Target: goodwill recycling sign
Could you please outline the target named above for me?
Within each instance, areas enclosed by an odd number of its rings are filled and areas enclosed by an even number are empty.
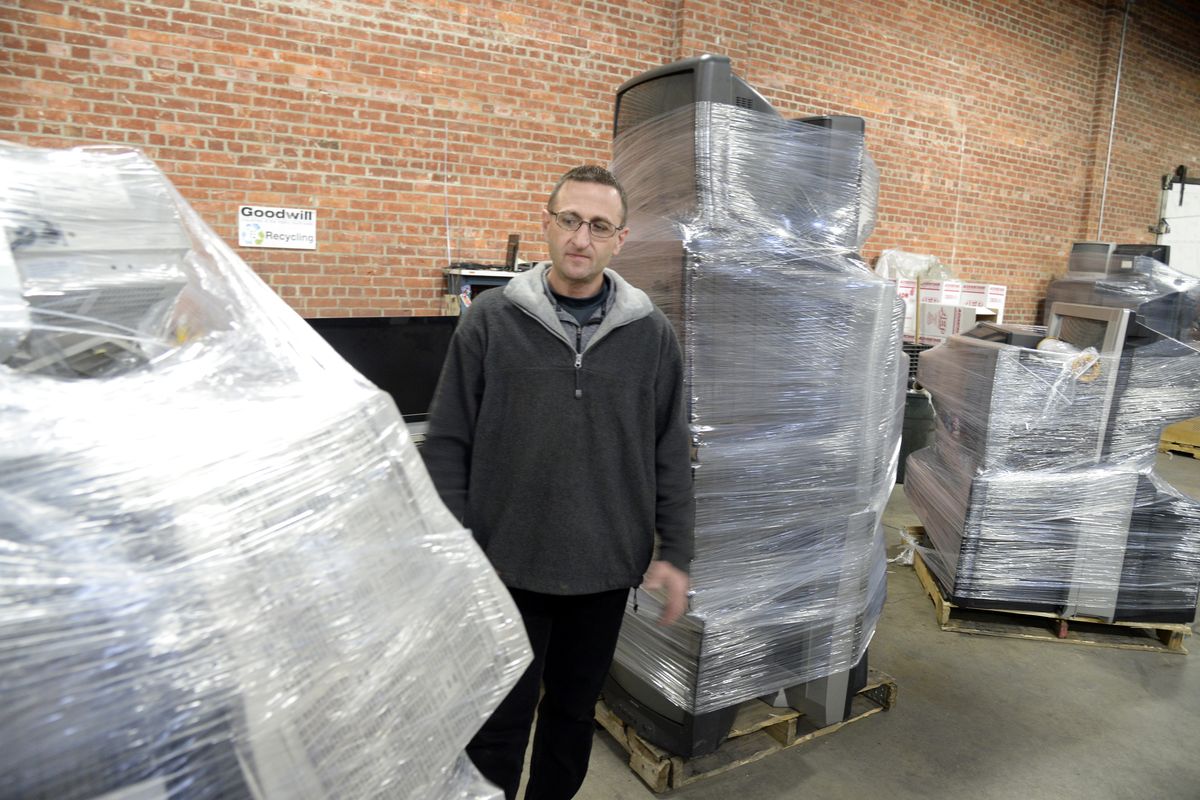
[[[316,250],[316,213],[313,209],[240,205],[238,211],[238,245],[244,247]]]

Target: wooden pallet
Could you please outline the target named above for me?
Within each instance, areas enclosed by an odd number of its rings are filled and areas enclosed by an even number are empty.
[[[914,559],[914,571],[934,605],[938,624],[944,631],[1065,643],[1079,645],[1187,654],[1183,639],[1192,633],[1191,626],[1183,623],[1113,622],[1078,616],[1066,617],[1047,612],[1000,609],[966,608],[949,601],[918,552]]]
[[[1163,431],[1159,445],[1159,452],[1185,455],[1194,458],[1200,458],[1200,418],[1193,418],[1167,426]]]
[[[1194,459],[1200,459],[1200,446],[1190,444],[1176,441],[1168,441],[1164,439],[1160,442],[1159,451],[1165,453],[1190,457]]]
[[[850,715],[845,721],[817,729],[801,712],[788,708],[776,708],[758,700],[743,702],[727,738],[714,753],[690,758],[674,755],[646,741],[600,700],[596,707],[596,719],[629,755],[629,767],[655,792],[665,792],[741,767],[775,753],[832,733],[852,723],[894,707],[898,693],[895,680],[885,673],[869,668],[866,685],[853,698]]]

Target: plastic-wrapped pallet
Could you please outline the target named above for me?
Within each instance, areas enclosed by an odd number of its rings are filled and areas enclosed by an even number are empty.
[[[643,682],[675,708],[694,716],[729,708],[742,701],[846,672],[860,663],[873,634],[885,595],[885,559],[880,517],[894,482],[903,401],[902,312],[893,284],[873,274],[855,252],[872,227],[876,177],[862,137],[722,104],[698,103],[634,127],[615,140],[613,169],[629,193],[631,234],[615,266],[627,279],[647,291],[674,324],[684,349],[695,455],[696,541],[690,610],[681,624],[665,631],[655,624],[655,599],[627,613],[614,667],[620,680]]]
[[[58,151],[2,146],[0,155],[0,342],[0,652],[0,798],[496,798],[501,794],[477,775],[461,750],[519,676],[531,657],[517,611],[472,538],[441,505],[393,402],[350,368],[204,224],[149,161],[136,151],[100,147]]]
[[[1179,622],[1194,619],[1200,578],[1200,504],[1180,494],[1154,473],[1158,440],[1164,425],[1200,413],[1200,354],[1194,341],[1174,338],[1173,334],[1192,334],[1198,299],[1193,280],[1169,278],[1165,264],[1141,265],[1140,278],[1079,277],[1047,303],[1088,329],[1117,324],[1108,309],[1134,310],[1113,350],[1071,353],[1042,326],[983,326],[920,355],[918,379],[931,394],[936,412],[935,444],[908,457],[905,490],[933,545],[923,555],[949,597],[963,606],[1035,610],[1112,620]]]
[[[955,603],[993,608],[1046,606],[1071,609],[1070,613],[1111,618],[1113,612],[1105,590],[1118,582],[1138,476],[1133,470],[1095,467],[972,472],[948,458],[936,443],[910,456],[905,490],[935,550],[921,553],[944,586],[951,587]]]

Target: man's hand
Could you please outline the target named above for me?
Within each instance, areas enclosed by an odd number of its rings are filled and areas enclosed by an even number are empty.
[[[688,575],[667,561],[652,561],[644,576],[642,587],[648,590],[663,590],[666,596],[666,602],[658,624],[665,625],[673,623],[686,610],[690,583]]]

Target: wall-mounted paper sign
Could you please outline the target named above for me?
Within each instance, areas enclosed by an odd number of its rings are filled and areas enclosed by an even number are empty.
[[[316,209],[253,206],[243,205],[238,208],[238,244],[243,247],[296,249],[316,250]]]

